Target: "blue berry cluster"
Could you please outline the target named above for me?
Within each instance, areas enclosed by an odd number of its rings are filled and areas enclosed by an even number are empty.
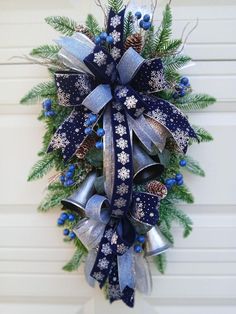
[[[141,253],[143,251],[142,246],[144,244],[145,240],[145,236],[143,235],[137,235],[136,240],[137,242],[134,246],[134,251],[137,253]]]
[[[190,87],[190,82],[188,77],[182,77],[179,84],[176,85],[175,88],[176,91],[173,94],[173,98],[176,99],[180,97],[184,97],[185,96],[187,91]]]
[[[68,214],[65,212],[63,212],[60,216],[57,221],[58,226],[62,226],[64,225],[66,221],[73,222],[75,221],[75,216],[72,214]],[[68,228],[67,228],[63,230],[63,233],[65,236],[69,236],[70,239],[74,239],[76,236],[74,232],[69,230]]]
[[[86,127],[84,131],[86,135],[92,134],[93,130],[93,125],[97,120],[97,115],[91,113],[88,117],[88,118],[85,122],[85,127]],[[105,135],[105,132],[103,128],[98,128],[96,132],[97,136],[101,138]],[[103,143],[100,139],[100,141],[97,141],[95,145],[97,149],[103,149]]]
[[[51,99],[48,99],[44,100],[44,101],[42,105],[44,110],[44,113],[45,117],[53,117],[55,115],[55,111],[53,110],[52,109],[52,101]]]
[[[61,183],[66,187],[72,186],[75,182],[73,179],[73,178],[75,174],[75,165],[70,165],[68,169],[65,174],[66,175],[61,175],[60,178]]]
[[[184,181],[183,180],[183,175],[181,173],[177,173],[174,178],[169,178],[165,180],[166,187],[169,189],[170,189],[175,185],[179,186],[183,185]]]
[[[103,33],[99,33],[101,34],[95,37],[95,42],[97,45],[101,44],[105,44],[105,42],[108,44],[113,44],[114,40],[112,36],[107,34],[106,32],[101,32]]]
[[[145,30],[149,30],[150,29],[152,24],[151,25],[150,16],[149,14],[145,14],[142,19],[142,13],[138,11],[138,12],[135,13],[135,18],[136,16],[137,20],[141,20],[139,22],[140,29],[141,28]]]

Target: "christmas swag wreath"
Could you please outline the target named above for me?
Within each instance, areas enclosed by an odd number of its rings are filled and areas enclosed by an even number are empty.
[[[205,129],[190,124],[184,112],[197,109],[202,109],[215,102],[214,98],[204,94],[193,94],[189,78],[180,76],[178,71],[191,60],[188,56],[181,54],[183,43],[178,39],[171,39],[171,29],[172,19],[170,5],[166,5],[162,20],[156,30],[153,24],[153,18],[156,5],[153,3],[152,12],[133,11],[131,6],[124,7],[122,0],[109,0],[106,9],[97,1],[105,16],[105,26],[101,29],[94,16],[88,15],[85,26],[79,25],[74,21],[66,17],[55,16],[46,18],[46,22],[64,35],[55,41],[57,45],[44,45],[32,50],[31,57],[47,67],[52,80],[36,85],[21,101],[22,105],[42,100],[42,110],[39,117],[45,124],[46,131],[43,137],[43,147],[39,153],[40,159],[33,167],[27,180],[31,181],[40,178],[53,169],[57,172],[49,180],[48,193],[38,208],[44,212],[54,207],[62,206],[63,211],[57,221],[58,226],[63,227],[64,240],[74,243],[76,250],[74,256],[63,269],[67,271],[77,270],[83,260],[85,277],[89,285],[94,286],[96,281],[104,289],[110,302],[121,300],[131,308],[134,304],[134,294],[136,289],[145,294],[150,294],[152,283],[148,262],[149,256],[153,258],[160,272],[164,273],[166,261],[164,253],[175,241],[170,228],[175,220],[184,228],[184,238],[189,235],[192,229],[192,221],[178,206],[179,202],[193,203],[193,197],[184,183],[181,168],[204,177],[204,172],[196,161],[185,154],[189,145],[212,140],[211,136]]]

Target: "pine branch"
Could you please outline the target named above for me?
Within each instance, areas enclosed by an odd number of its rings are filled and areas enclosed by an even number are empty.
[[[91,34],[95,36],[100,34],[101,32],[100,26],[99,25],[95,17],[91,14],[90,13],[87,17],[86,22],[85,21],[86,26],[90,32]]]
[[[155,52],[154,45],[154,28],[152,25],[151,27],[148,31],[147,30],[145,34],[144,45],[142,51],[142,57],[146,59],[154,57],[155,55],[154,50]]]
[[[82,244],[77,238],[76,240],[76,250],[73,256],[69,262],[63,267],[63,270],[70,272],[75,271],[78,269],[82,261],[82,259],[86,253],[86,249],[85,248]]]
[[[213,137],[212,136],[208,131],[201,127],[197,126],[193,126],[195,125],[192,126],[197,136],[199,141],[202,142],[208,142],[213,140]]]
[[[58,58],[58,53],[60,49],[61,48],[55,45],[43,45],[33,49],[30,53],[31,56],[40,58],[47,59],[52,61],[56,61]]]
[[[171,232],[170,231],[171,225],[170,227],[168,223],[168,227],[166,223],[167,219],[164,218],[164,222],[163,220],[162,222],[159,227],[160,227],[161,232],[166,238],[169,242],[173,244],[174,242],[174,238]]]
[[[56,30],[65,35],[72,36],[75,31],[77,24],[75,21],[67,17],[61,16],[52,16],[45,18],[46,23],[53,27]]]
[[[182,43],[182,40],[180,39],[172,39],[167,42],[167,43],[162,46],[164,47],[158,47],[158,54],[157,52],[156,56],[162,57],[176,54],[178,49],[179,49]]]
[[[179,97],[174,103],[179,109],[187,111],[196,110],[200,110],[205,108],[210,105],[215,103],[216,99],[214,97],[204,94],[187,94],[187,95],[183,97]]]
[[[69,196],[71,192],[70,189],[63,189],[65,190],[61,190],[50,192],[49,192],[39,205],[38,210],[42,212],[46,212],[52,208],[60,205],[62,199],[67,197]]]
[[[169,5],[167,5],[164,12],[163,13],[163,17],[162,22],[156,34],[156,37],[154,41],[154,45],[156,54],[158,55],[158,52],[160,52],[165,48],[169,41],[172,33],[172,17],[171,10]]]
[[[55,163],[53,154],[45,154],[41,160],[37,161],[35,165],[32,168],[28,177],[28,181],[33,181],[43,177],[45,175],[52,169]]]
[[[200,166],[198,162],[196,161],[191,157],[186,155],[185,158],[186,162],[187,160],[187,164],[185,168],[185,169],[194,174],[197,175],[204,177],[205,176],[205,172],[204,171]]]
[[[169,191],[168,198],[173,202],[182,201],[186,203],[191,204],[195,201],[194,200],[193,196],[186,186],[175,186]]]
[[[133,28],[133,16],[132,12],[128,12],[127,16],[125,17],[124,24],[124,37],[125,39],[132,34],[133,34],[134,29]]]
[[[174,207],[172,207],[172,215],[173,215],[175,220],[184,228],[184,231],[183,236],[186,237],[191,233],[192,229],[192,224],[193,224],[190,218],[181,210]]]
[[[162,254],[158,255],[153,258],[155,264],[157,268],[161,274],[164,274],[166,269],[167,263],[166,256],[163,252]]]
[[[48,82],[44,82],[39,84],[31,89],[20,101],[21,104],[31,104],[44,98],[50,97],[52,98],[56,96],[56,87],[54,81],[50,81]]]
[[[123,0],[108,0],[108,5],[115,13],[119,13],[123,8],[124,7]]]
[[[171,56],[165,57],[163,60],[163,64],[166,72],[167,71],[175,71],[180,69],[189,62],[191,61],[191,58],[187,56],[183,55],[173,55]]]

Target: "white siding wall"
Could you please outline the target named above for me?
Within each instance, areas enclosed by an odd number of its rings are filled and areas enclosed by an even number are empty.
[[[117,314],[121,309],[125,314],[131,312],[120,303],[114,304],[111,308],[104,300],[100,292],[89,288],[83,278],[82,272],[70,274],[61,271],[63,265],[74,252],[71,246],[62,242],[61,230],[56,227],[57,211],[46,214],[37,214],[36,207],[43,195],[46,180],[34,183],[27,183],[26,178],[30,167],[37,159],[36,154],[40,147],[43,128],[36,118],[40,106],[24,107],[19,105],[19,100],[30,87],[47,78],[46,69],[30,64],[22,59],[11,59],[11,57],[26,54],[34,46],[48,42],[57,37],[57,33],[44,23],[43,18],[50,15],[65,15],[83,21],[87,12],[100,13],[91,0],[50,0],[0,0],[0,141],[1,145],[0,182],[0,314],[7,314],[67,314],[71,313],[100,314],[107,309]],[[197,17],[200,23],[194,33],[190,37],[185,51],[191,55],[197,65],[185,71],[191,78],[192,85],[196,91],[210,93],[218,98],[218,103],[203,112],[191,114],[191,120],[196,124],[206,127],[216,137],[214,142],[193,147],[190,152],[201,162],[207,174],[207,178],[199,178],[186,175],[186,180],[195,196],[195,205],[183,207],[192,218],[195,224],[193,234],[186,240],[182,239],[181,230],[175,227],[176,245],[168,254],[169,265],[165,276],[160,275],[153,269],[154,288],[152,296],[147,298],[137,296],[137,304],[133,313],[186,314],[202,313],[207,314],[236,313],[236,199],[235,186],[236,80],[236,1],[185,0],[173,0],[174,26],[174,35],[180,35],[186,23],[193,25]],[[159,1],[163,7],[165,1]]]

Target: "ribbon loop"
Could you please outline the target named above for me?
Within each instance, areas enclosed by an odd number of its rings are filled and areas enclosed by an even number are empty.
[[[84,99],[83,104],[86,107],[96,114],[99,113],[100,110],[104,108],[105,105],[111,101],[113,97],[111,93],[110,85],[100,84],[102,85],[99,85]]]

